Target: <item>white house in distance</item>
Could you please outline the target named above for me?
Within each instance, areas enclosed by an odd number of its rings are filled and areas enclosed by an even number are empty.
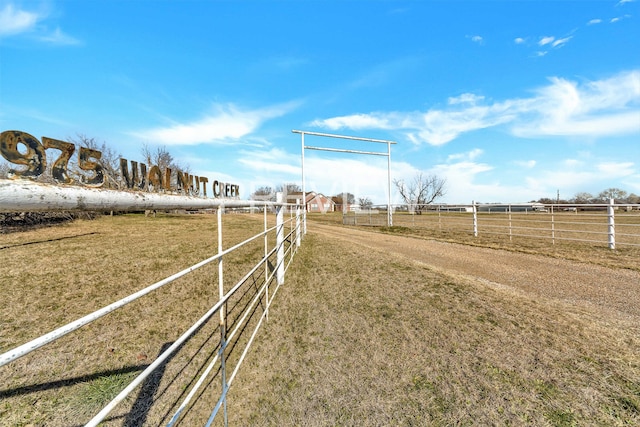
[[[323,213],[335,211],[335,202],[331,200],[331,198],[322,194],[311,191],[305,194],[307,212],[319,212]],[[302,192],[293,192],[286,195],[286,203],[296,203],[296,200],[302,200]]]

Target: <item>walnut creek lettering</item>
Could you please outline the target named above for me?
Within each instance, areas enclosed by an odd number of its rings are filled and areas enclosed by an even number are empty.
[[[50,170],[51,176],[55,182],[63,184],[81,184],[92,187],[102,187],[106,181],[104,167],[99,163],[102,156],[101,151],[79,146],[77,161],[78,168],[84,172],[79,182],[70,177],[68,167],[77,146],[71,143],[42,136],[42,143],[27,132],[11,130],[0,133],[0,153],[10,164],[23,166],[20,170],[11,168],[8,173],[9,178],[22,178],[35,179],[47,172],[47,149],[59,150],[61,154],[52,162]],[[207,197],[208,178],[168,168],[162,169],[155,164],[147,168],[147,164],[120,158],[120,173],[123,185],[128,189],[151,192],[176,192],[194,196]],[[240,198],[239,185],[213,180],[211,187],[213,197]]]

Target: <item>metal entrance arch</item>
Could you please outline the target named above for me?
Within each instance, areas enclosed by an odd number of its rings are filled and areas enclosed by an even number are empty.
[[[296,133],[301,134],[302,177],[302,202],[304,207],[303,216],[303,228],[305,235],[307,230],[306,221],[306,195],[305,184],[304,153],[305,149],[336,152],[360,154],[382,156],[386,156],[388,161],[388,184],[387,223],[389,227],[393,225],[391,198],[391,175],[390,171],[391,157],[391,145],[398,143],[393,141],[341,135],[313,132],[293,129],[291,133]],[[365,151],[354,150],[312,146],[305,146],[305,135],[309,135],[334,138],[387,144],[387,152]]]

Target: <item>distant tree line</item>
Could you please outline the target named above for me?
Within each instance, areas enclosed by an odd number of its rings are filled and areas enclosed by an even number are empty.
[[[640,204],[640,196],[637,195],[618,188],[607,188],[596,195],[586,192],[580,192],[570,199],[548,198],[541,198],[538,200],[531,201],[546,204],[598,204],[609,203],[609,199],[614,199],[614,202],[618,204]]]

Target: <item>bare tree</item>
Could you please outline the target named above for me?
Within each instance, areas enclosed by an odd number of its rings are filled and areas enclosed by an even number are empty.
[[[166,170],[169,169],[175,172],[170,175],[170,187],[173,188],[179,187],[177,171],[189,173],[190,169],[188,165],[183,165],[177,162],[164,146],[153,149],[146,144],[144,144],[141,151],[143,158],[147,165],[151,176],[156,177],[156,174],[152,172],[152,168],[157,167],[160,174],[164,176]],[[160,177],[156,178],[162,181]]]
[[[272,187],[268,186],[264,186],[256,189],[252,194],[250,198],[253,200],[268,201],[275,201],[276,195],[275,197],[275,192]]]
[[[343,204],[350,205],[355,204],[355,195],[351,193],[345,192],[347,193],[340,193],[332,197],[332,199],[336,204],[341,205],[345,205]]]
[[[119,160],[122,154],[116,152],[113,148],[109,147],[105,142],[100,143],[94,138],[81,134],[77,134],[75,138],[68,138],[68,141],[78,146],[84,147],[101,152],[101,158],[97,160],[104,172],[105,180],[103,187],[110,188],[116,188],[120,189],[124,187],[120,173],[120,164]],[[71,169],[69,172],[74,175],[79,182],[82,174],[76,161],[69,162]]]
[[[578,192],[573,198],[573,202],[580,204],[584,204],[591,203],[593,202],[594,198],[592,194],[587,192]]]
[[[610,198],[620,202],[626,200],[627,196],[627,192],[618,188],[609,188],[599,193],[598,198],[603,202],[608,202]]]
[[[0,178],[8,178],[8,175],[10,168],[8,163],[4,161],[0,160]]]
[[[445,195],[445,189],[446,179],[433,175],[425,175],[421,172],[416,174],[412,180],[408,184],[401,180],[394,180],[394,184],[403,200],[409,206],[410,210],[414,210],[420,215],[422,211],[427,205],[432,203],[437,199]]]
[[[287,183],[283,185],[278,185],[275,190],[277,192],[283,192],[285,196],[285,198],[287,194],[296,193],[300,193],[302,192],[302,188],[297,184],[293,183]]]
[[[361,209],[371,209],[371,208],[373,205],[372,201],[367,197],[361,197],[359,198],[358,199],[358,203]]]

